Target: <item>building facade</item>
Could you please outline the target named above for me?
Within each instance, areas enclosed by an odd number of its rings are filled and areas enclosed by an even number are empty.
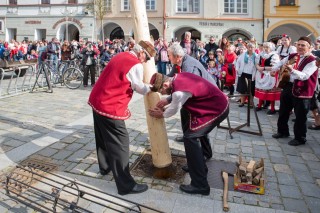
[[[193,39],[198,39],[207,41],[211,35],[219,39],[223,36],[226,36],[233,41],[239,37],[246,39],[253,37],[260,41],[263,39],[262,29],[263,25],[263,18],[262,14],[263,6],[263,0],[186,0],[145,0],[150,32],[154,39],[162,36],[168,40],[175,39],[182,40],[185,31],[191,31]],[[103,32],[106,37],[115,38],[121,35],[125,38],[133,35],[133,25],[131,13],[130,6],[130,0],[113,0],[110,9],[105,16],[103,23],[103,29],[99,28],[97,32],[99,38]]]
[[[292,39],[292,41],[296,41],[299,37],[304,36],[308,36],[314,41],[316,37],[320,36],[320,0],[265,0],[265,5],[264,32],[264,40],[277,40],[283,34],[289,35]]]
[[[254,36],[258,42],[274,40],[284,33],[290,35],[295,39],[302,35],[308,35],[312,38],[319,36],[320,21],[320,11],[319,0],[273,0],[136,0],[145,2],[148,18],[150,33],[154,39],[163,37],[169,40],[174,39],[181,40],[186,31],[191,31],[193,39],[199,39],[203,41],[208,41],[209,37],[213,36],[219,39],[224,35],[232,41],[240,37],[246,40]],[[0,39],[8,41],[14,39],[19,41],[27,39],[32,40],[50,39],[56,37],[61,40],[66,39],[70,40],[84,38],[91,40],[106,38],[123,38],[134,37],[134,24],[129,0],[10,0],[0,0]],[[97,5],[102,1],[105,14],[101,19],[95,10],[90,10],[88,6],[93,2]]]
[[[89,14],[86,9],[88,1],[82,0],[0,0],[0,39],[8,41],[14,39],[18,41],[27,40],[34,40],[51,39],[52,37],[56,37],[61,40],[67,39],[69,40],[83,38],[91,38],[95,27],[94,24],[94,16]]]

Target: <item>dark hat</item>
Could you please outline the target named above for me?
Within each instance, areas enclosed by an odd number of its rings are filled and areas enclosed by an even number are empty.
[[[109,45],[109,49],[115,49],[114,45]]]
[[[154,73],[152,77],[151,76],[150,84],[153,86],[149,89],[154,92],[158,92],[162,87],[165,80],[165,76],[163,74],[159,73]]]
[[[312,42],[310,38],[305,36],[303,36],[299,38],[298,41],[301,40],[308,42],[311,46],[312,44]]]
[[[144,49],[146,53],[150,58],[155,56],[156,55],[156,51],[154,47],[151,43],[152,42],[146,41],[141,40],[138,44]]]

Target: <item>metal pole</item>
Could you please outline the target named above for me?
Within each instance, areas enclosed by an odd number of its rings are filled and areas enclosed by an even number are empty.
[[[66,36],[65,40],[69,40],[68,35],[68,11],[65,12],[67,13],[66,20]]]
[[[6,17],[7,19],[6,14],[5,12],[4,26],[5,36],[5,41],[9,42],[7,39],[7,25],[6,20],[7,22]]]
[[[93,42],[95,38],[95,33],[96,35],[95,31],[96,19],[96,11],[95,0],[93,2],[94,6],[93,4],[93,19],[94,17],[93,23],[93,27],[92,38],[92,42]]]

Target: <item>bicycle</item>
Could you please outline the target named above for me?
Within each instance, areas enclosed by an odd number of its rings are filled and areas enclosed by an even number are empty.
[[[83,75],[79,68],[78,69],[77,61],[75,60],[69,61],[65,61],[61,62],[57,69],[54,67],[50,60],[46,60],[42,62],[41,62],[38,67],[38,71],[36,80],[35,85],[37,84],[41,87],[38,82],[38,81],[40,74],[44,74],[45,76],[47,85],[50,91],[52,88],[51,83],[53,84],[57,84],[59,83],[71,89],[76,89],[80,87],[82,83],[83,79]]]
[[[61,61],[60,65],[58,67],[58,73],[60,78],[58,79],[62,79],[62,81],[68,88],[72,89],[76,89],[80,87],[83,82],[83,76],[82,72],[79,68],[79,63],[77,59],[72,59],[74,60]]]

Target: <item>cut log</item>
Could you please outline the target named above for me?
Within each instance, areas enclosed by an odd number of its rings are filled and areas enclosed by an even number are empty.
[[[262,172],[258,174],[253,178],[252,183],[255,185],[259,185],[261,176],[262,176]]]
[[[248,173],[252,173],[254,169],[254,166],[256,162],[252,160],[251,159],[247,167],[247,171]]]
[[[261,167],[253,171],[253,175],[254,177],[263,172],[264,167]]]

